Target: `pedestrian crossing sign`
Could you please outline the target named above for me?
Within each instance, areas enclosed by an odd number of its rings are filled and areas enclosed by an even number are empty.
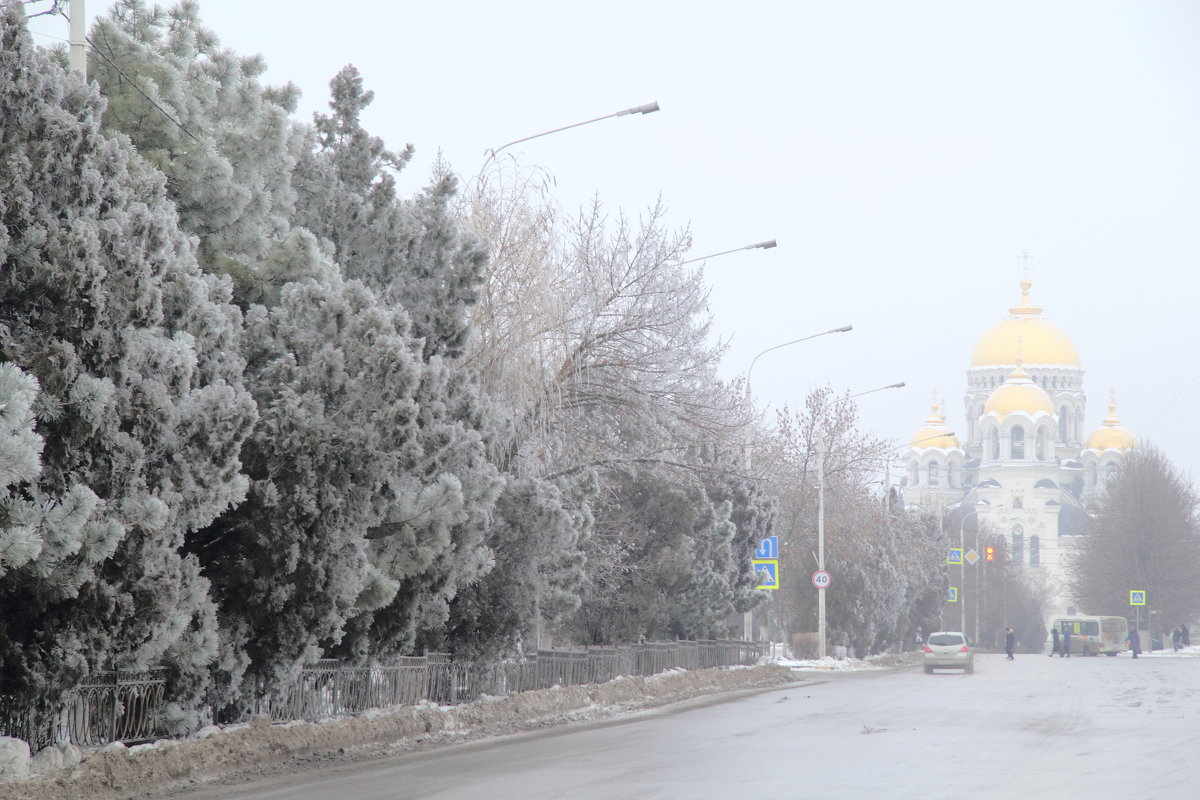
[[[953,603],[958,601],[958,588],[954,586],[950,586],[948,590],[947,597],[947,602]]]
[[[1130,606],[1142,606],[1146,605],[1146,590],[1130,590]]]

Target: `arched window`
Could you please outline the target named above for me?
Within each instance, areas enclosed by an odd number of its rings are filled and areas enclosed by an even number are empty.
[[[999,434],[997,429],[991,430],[992,458],[994,460],[999,460],[1000,456]]]
[[[1067,408],[1064,404],[1059,411],[1059,440],[1065,443],[1068,441],[1067,434],[1067,417],[1068,415]]]
[[[1011,537],[1012,547],[1012,558],[1014,564],[1021,565],[1024,563],[1024,544],[1023,527],[1020,525],[1015,525],[1012,531]]]
[[[1040,567],[1040,538],[1035,535],[1030,537],[1029,542],[1029,567]]]
[[[1025,448],[1024,431],[1022,427],[1018,426],[1014,426],[1011,431],[1011,458],[1014,460],[1023,460],[1025,457]]]
[[[935,486],[939,485],[938,463],[931,462],[928,467],[928,482],[930,486]]]
[[[1047,443],[1047,433],[1044,427],[1037,432],[1036,447],[1036,459],[1039,461],[1046,461]]]
[[[959,486],[960,480],[959,475],[959,471],[956,464],[951,463],[947,465],[947,486],[951,488],[955,488]]]

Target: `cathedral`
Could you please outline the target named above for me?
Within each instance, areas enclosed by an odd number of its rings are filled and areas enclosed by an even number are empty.
[[[1135,447],[1135,438],[1117,419],[1115,399],[1110,399],[1107,419],[1085,438],[1084,421],[1086,406],[1081,358],[1071,338],[1030,301],[1030,279],[1021,280],[1021,301],[976,341],[966,375],[965,430],[954,431],[947,427],[945,413],[935,401],[929,419],[911,438],[904,456],[903,498],[906,505],[945,514],[958,509],[961,526],[973,531],[977,523],[1009,541],[1011,558],[1048,590],[1050,616],[1085,612],[1066,596],[1063,566],[1074,537],[1084,530],[1086,508],[1103,489],[1108,474],[1126,450]],[[953,548],[957,546],[962,531],[948,531]]]

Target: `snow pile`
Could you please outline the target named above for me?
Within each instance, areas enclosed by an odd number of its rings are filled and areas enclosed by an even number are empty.
[[[116,744],[85,754],[83,762],[70,766],[71,757],[63,757],[63,768],[41,776],[29,777],[27,748],[22,761],[19,745],[13,745],[12,769],[0,775],[0,800],[117,800],[261,770],[292,760],[314,761],[323,756],[337,758],[356,751],[379,755],[458,742],[577,721],[602,718],[721,692],[776,686],[797,680],[793,670],[783,665],[771,664],[751,668],[674,671],[649,678],[625,676],[604,684],[555,688],[497,697],[485,697],[474,703],[455,706],[439,706],[428,703],[377,710],[356,717],[272,725],[266,716],[219,731],[209,727],[190,740],[168,740],[129,748]]]
[[[853,671],[887,669],[896,667],[913,665],[921,663],[923,653],[917,652],[898,653],[888,653],[870,656],[865,659],[848,658],[840,659],[829,657],[811,660],[779,658],[773,662],[796,671]]]

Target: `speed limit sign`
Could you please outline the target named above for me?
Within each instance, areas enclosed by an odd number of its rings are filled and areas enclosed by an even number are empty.
[[[831,576],[826,570],[816,570],[812,576],[812,584],[819,589],[824,589],[829,587],[831,583]]]

